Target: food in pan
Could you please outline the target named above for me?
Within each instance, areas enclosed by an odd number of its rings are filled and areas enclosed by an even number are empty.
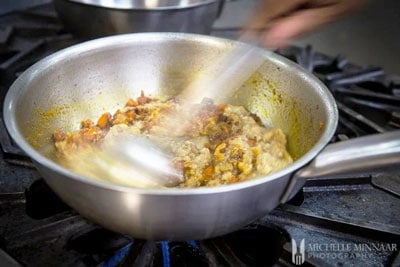
[[[214,186],[234,183],[251,179],[277,171],[292,163],[292,159],[286,148],[286,137],[281,129],[264,127],[256,116],[248,112],[244,107],[227,104],[217,104],[209,99],[204,99],[201,103],[188,106],[182,105],[175,99],[162,100],[148,97],[142,93],[138,98],[128,100],[124,108],[117,110],[114,114],[108,113],[101,114],[96,123],[89,119],[82,120],[80,130],[72,132],[66,132],[59,130],[53,133],[54,142],[59,160],[66,162],[75,155],[91,147],[100,147],[110,139],[114,139],[127,134],[135,134],[144,135],[158,143],[166,151],[172,154],[171,166],[184,175],[184,181],[177,187],[191,187]],[[72,163],[67,166],[75,171],[91,176],[99,176],[83,169],[81,165]],[[172,114],[185,114],[185,118],[179,118],[178,123],[173,128],[169,122]]]

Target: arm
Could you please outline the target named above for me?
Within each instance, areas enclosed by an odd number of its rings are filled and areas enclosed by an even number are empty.
[[[291,40],[311,32],[325,25],[338,19],[343,16],[356,10],[364,4],[367,0],[259,0],[257,6],[253,12],[251,17],[245,25],[245,30],[255,30],[264,29],[264,35],[261,41],[264,45],[270,48],[277,48],[284,47]]]

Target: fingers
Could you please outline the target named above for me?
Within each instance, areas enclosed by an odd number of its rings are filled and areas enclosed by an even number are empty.
[[[260,0],[256,9],[245,25],[245,30],[260,29],[265,29],[262,39],[262,44],[270,48],[279,48],[287,45],[290,40],[315,30],[323,26],[356,9],[367,0],[279,0]]]
[[[292,15],[275,20],[272,26],[265,32],[262,43],[272,48],[280,48],[285,46],[293,39],[311,32],[335,20],[358,7],[362,0],[354,0],[350,1],[341,1],[331,2],[330,6],[326,0],[324,5],[318,6],[313,8],[300,10],[293,13]]]
[[[281,48],[287,45],[293,39],[300,36],[313,31],[319,28],[328,23],[330,19],[326,13],[330,13],[329,8],[321,8],[322,10],[318,9],[314,9],[310,10],[300,11],[290,16],[276,20],[269,30],[265,32],[263,39],[261,42],[265,45],[271,48]]]
[[[250,17],[247,20],[244,28],[249,29],[263,29],[268,28],[270,22],[271,22],[275,19],[290,13],[296,10],[302,5],[308,1],[306,0],[259,0],[257,5]]]

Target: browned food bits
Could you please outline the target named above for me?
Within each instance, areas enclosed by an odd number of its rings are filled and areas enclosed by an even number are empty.
[[[84,152],[87,146],[95,146],[99,147],[110,138],[119,137],[126,134],[144,134],[156,142],[173,155],[171,166],[183,172],[186,180],[178,186],[183,187],[214,186],[234,183],[251,179],[268,174],[281,169],[292,163],[292,159],[286,148],[286,135],[279,129],[268,129],[262,126],[259,118],[247,111],[244,107],[225,104],[215,104],[211,99],[204,99],[201,103],[188,107],[186,111],[175,98],[164,101],[146,96],[142,92],[139,97],[127,101],[124,108],[118,110],[113,114],[105,113],[100,116],[95,124],[89,119],[82,120],[80,131],[70,132],[56,131],[53,135],[55,146],[62,160],[75,153]],[[165,123],[175,111],[186,115],[184,119],[178,121],[173,129]],[[68,165],[76,171],[90,176],[92,175],[79,168],[77,164]]]

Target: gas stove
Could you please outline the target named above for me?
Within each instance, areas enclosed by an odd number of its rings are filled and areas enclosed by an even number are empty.
[[[283,204],[261,219],[231,234],[207,240],[189,240],[185,242],[178,242],[139,240],[110,231],[83,218],[59,199],[46,184],[27,157],[11,140],[1,120],[0,125],[0,266],[201,266],[400,266],[400,171],[372,175],[368,173],[339,180],[330,179],[308,182],[290,202]],[[382,68],[374,66],[362,67],[347,61],[344,56],[330,57],[314,51],[311,46],[303,47],[290,47],[277,52],[311,71],[328,86],[337,101],[340,114],[339,125],[332,142],[400,128],[400,78],[386,74]],[[51,4],[48,4],[0,16],[0,88],[1,106],[8,88],[21,72],[40,59],[58,50],[83,41],[76,38],[64,30]],[[238,29],[220,28],[213,31],[212,35],[234,39]]]

